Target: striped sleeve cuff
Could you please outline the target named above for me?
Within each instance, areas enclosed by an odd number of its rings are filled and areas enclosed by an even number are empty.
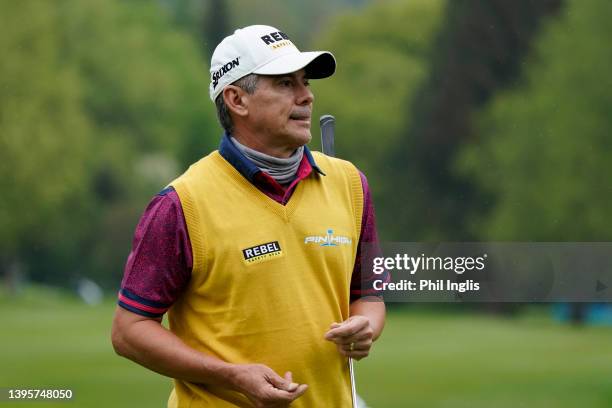
[[[124,288],[122,288],[118,294],[118,305],[125,309],[137,314],[148,317],[154,317],[152,318],[161,317],[169,309],[170,305],[163,304],[158,302],[154,302],[143,298],[136,295]]]

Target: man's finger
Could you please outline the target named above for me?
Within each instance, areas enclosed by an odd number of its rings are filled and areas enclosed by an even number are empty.
[[[270,384],[272,384],[275,388],[289,392],[294,392],[298,388],[299,384],[295,383],[290,380],[281,377],[273,372],[268,376],[268,380]],[[291,373],[289,372],[285,374],[286,378],[288,373],[291,378]]]
[[[308,385],[304,384],[300,384],[296,390],[293,394],[294,398],[292,399],[296,399],[305,393],[308,387]]]
[[[348,357],[350,357],[356,360],[360,360],[368,356],[369,355],[369,351],[356,351],[345,354]]]
[[[340,326],[330,329],[325,335],[325,339],[330,340],[341,337],[347,337],[352,336],[358,333],[367,327],[369,322],[365,319],[355,319],[353,320],[348,320],[344,322]]]
[[[361,328],[357,328],[349,324],[329,330],[325,335],[325,339],[330,340],[334,338],[345,337],[351,336],[357,332]]]
[[[284,376],[284,379],[290,383],[288,387],[291,388],[286,390],[290,392],[296,391],[294,390],[298,388],[298,384],[293,382],[292,376],[292,372],[291,371],[287,371]],[[294,386],[295,384],[295,389],[291,389],[293,384]]]
[[[365,340],[367,341],[356,342],[352,342],[347,344],[337,344],[337,346],[343,349],[348,352],[356,350],[368,350],[372,347],[372,343],[373,342]]]
[[[333,342],[339,345],[348,346],[352,343],[356,344],[359,343],[367,343],[371,341],[372,335],[367,329],[364,329],[350,336],[344,337],[340,337],[340,336],[332,338]]]
[[[280,402],[289,402],[293,401],[298,398],[305,393],[308,387],[306,384],[300,384],[295,390],[291,392],[276,388],[273,388],[270,392],[269,397]]]
[[[350,349],[345,349],[344,347],[337,345],[337,348],[340,354],[346,357],[351,357],[356,359],[360,359],[369,355],[371,348],[372,347],[366,347],[354,348],[351,352]]]

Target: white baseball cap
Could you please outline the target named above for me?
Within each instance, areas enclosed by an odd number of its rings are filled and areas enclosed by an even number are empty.
[[[209,89],[210,97],[213,102],[226,86],[247,75],[252,73],[264,75],[279,75],[291,73],[306,68],[308,78],[315,79],[329,77],[335,72],[336,62],[334,56],[330,52],[324,51],[300,52],[287,35],[274,27],[262,25],[253,25],[241,29],[237,29],[233,34],[223,39],[216,48],[211,59],[211,81]]]

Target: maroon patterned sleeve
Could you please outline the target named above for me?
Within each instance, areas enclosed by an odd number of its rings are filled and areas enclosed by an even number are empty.
[[[179,197],[172,188],[167,188],[152,199],[141,218],[136,228],[131,251],[126,262],[118,303],[123,308],[148,317],[158,317],[164,314],[180,295],[190,279],[192,264],[192,251]]]
[[[387,283],[391,278],[387,272],[381,275],[374,274],[372,271],[362,271],[362,256],[377,256],[381,253],[379,245],[376,223],[374,207],[369,186],[365,175],[359,170],[363,191],[364,203],[361,230],[354,267],[351,280],[351,285],[350,296],[351,302],[365,296],[381,296],[380,292],[373,289],[373,281],[379,279]]]

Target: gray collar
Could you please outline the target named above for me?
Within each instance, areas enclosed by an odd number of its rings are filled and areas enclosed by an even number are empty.
[[[268,174],[280,184],[288,184],[294,179],[304,154],[304,147],[300,146],[289,158],[278,158],[260,152],[243,145],[231,136],[231,141],[242,154],[251,161],[262,171]]]

